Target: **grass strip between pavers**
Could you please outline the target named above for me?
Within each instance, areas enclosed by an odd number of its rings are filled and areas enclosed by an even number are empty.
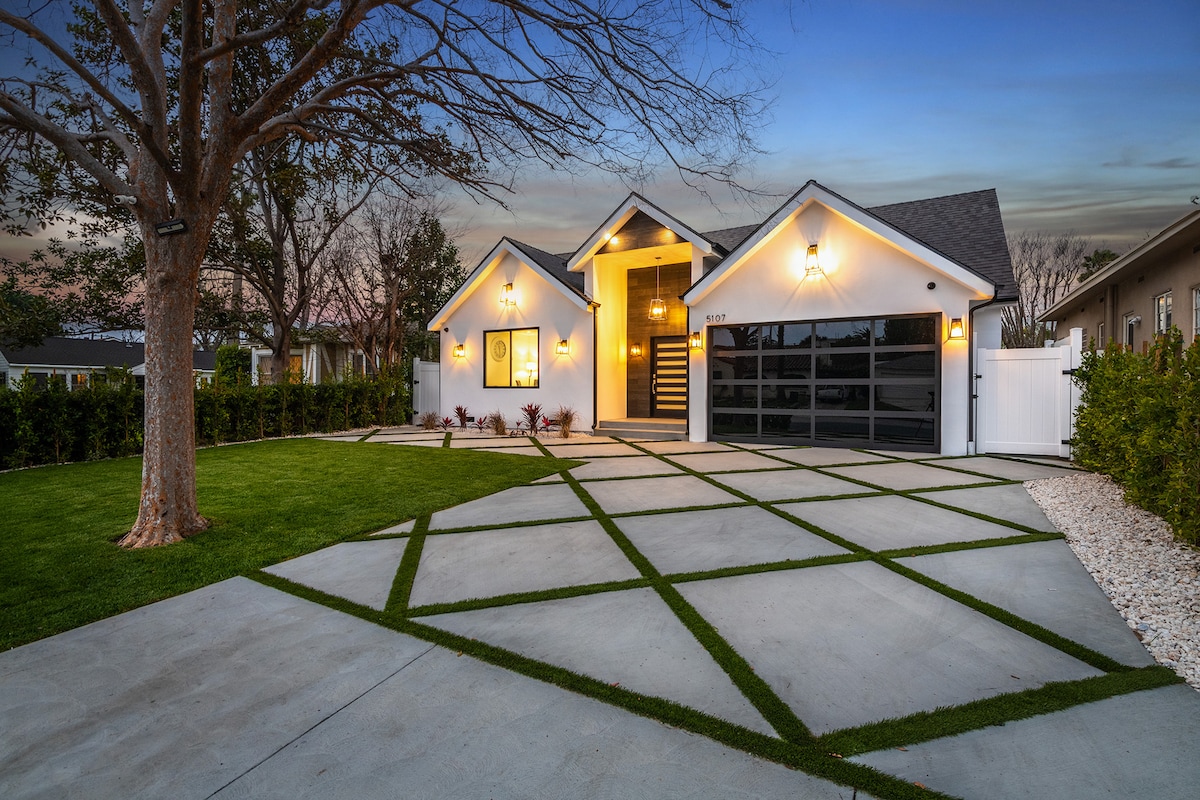
[[[920,584],[990,617],[1024,634],[1051,646],[1089,665],[1106,672],[1127,672],[1138,668],[1126,665],[1039,625],[977,598],[970,594],[949,586],[876,553],[873,561],[912,581]]]
[[[397,610],[401,613],[405,613],[408,607],[412,588],[417,572],[430,519],[433,514],[426,514],[417,518],[415,522],[392,585],[388,600],[385,605],[385,611]]]
[[[924,742],[1064,710],[1083,704],[1131,693],[1180,683],[1184,680],[1166,666],[1155,665],[1074,681],[1048,683],[1040,687],[979,700],[956,706],[868,724],[855,728],[828,732],[817,739],[822,748],[847,756]]]
[[[1064,538],[1062,534],[1046,532],[1019,534],[1008,537],[974,540],[928,545],[914,546],[877,551],[876,555],[890,559],[894,559],[961,551],[983,549],[1021,544],[1060,540]]]
[[[474,598],[458,601],[449,601],[418,606],[409,606],[406,613],[410,617],[430,616],[439,614],[478,610],[513,605],[548,601],[611,592],[649,587],[652,581],[644,578],[626,580],[577,585],[544,590],[537,590],[499,595],[483,598]]]
[[[832,755],[809,736],[803,742],[788,741],[750,730],[665,699],[646,696],[476,640],[447,632],[389,612],[381,612],[268,573],[260,572],[247,576],[265,585],[307,600],[502,668],[711,739],[723,745],[838,784],[859,789],[883,800],[954,800],[951,796],[915,785],[862,764],[857,764]]]
[[[720,636],[714,627],[697,612],[668,580],[664,578],[568,471],[561,474],[617,545],[644,577],[650,580],[652,586],[672,611],[726,673],[737,688],[779,734],[789,741],[802,741],[810,739],[812,735],[804,724],[733,647]]]

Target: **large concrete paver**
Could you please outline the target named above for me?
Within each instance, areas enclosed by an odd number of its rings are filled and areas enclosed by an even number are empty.
[[[506,594],[639,578],[640,574],[596,520],[429,536],[425,541],[410,598],[412,606],[497,596]]]
[[[0,654],[0,798],[205,798],[429,650],[429,645],[242,578],[235,578]]]
[[[1014,484],[1001,484],[992,486],[945,490],[922,493],[921,496],[940,503],[1020,524],[1038,531],[1057,532],[1056,528],[1048,519],[1023,486]]]
[[[838,475],[855,479],[886,488],[900,491],[945,486],[987,483],[989,478],[912,462],[888,462],[884,463],[828,467],[827,471]],[[966,468],[961,462],[952,462]]]
[[[586,507],[570,487],[564,484],[515,487],[434,513],[431,518],[429,530],[490,525],[499,525],[540,520],[590,516]]]
[[[848,553],[845,549],[759,507],[736,507],[704,511],[692,511],[618,518],[615,522],[639,550],[664,574],[691,572]]]
[[[896,495],[877,495],[868,497],[811,501],[779,505],[778,508],[818,527],[875,551],[1024,535],[1022,531]]]
[[[787,469],[767,472],[725,473],[714,476],[716,481],[762,501],[777,501],[861,493],[872,491],[860,485],[808,469]]]
[[[557,444],[550,443],[546,445],[548,451],[554,456],[560,458],[581,458],[627,456],[636,456],[641,452],[628,444],[615,443]]]
[[[731,749],[709,740],[463,656],[436,649],[217,794],[217,800],[244,797],[276,797],[291,800],[380,800],[439,798],[470,800],[525,798],[532,800],[619,800],[642,798],[734,798],[742,800],[848,800],[865,795]]]
[[[1004,609],[1121,662],[1135,666],[1154,664],[1153,659],[1064,541],[1048,541],[976,550],[966,550],[900,559],[896,561],[941,582]]]
[[[652,588],[646,588],[424,617],[422,623],[468,637],[644,694],[665,698],[762,733],[776,734]]]
[[[1200,694],[1186,685],[1177,685],[1105,699],[1052,714],[1011,722],[907,747],[905,751],[893,749],[858,756],[854,760],[945,793],[975,800],[1013,800],[1017,798],[1053,798],[1059,800],[1150,798],[1157,800],[1195,800],[1200,786]]]
[[[983,456],[959,459],[941,459],[928,461],[927,463],[968,470],[1004,479],[1024,481],[1079,473],[1065,465],[1061,467],[1046,464]]]
[[[692,475],[675,476],[588,483],[584,488],[606,513],[612,514],[632,513],[656,510],[744,502],[739,498]]]
[[[571,470],[571,474],[580,481],[622,477],[644,477],[677,474],[683,473],[680,468],[652,456],[638,455],[639,456],[597,458]]]
[[[1052,681],[1076,680],[1101,674],[1098,670],[872,562],[857,562],[679,584],[679,590],[814,732],[820,733],[1036,687]]]
[[[770,451],[771,456],[807,466],[824,466],[842,464],[849,464],[883,462],[888,460],[883,456],[839,448],[805,447]]]
[[[741,451],[727,452],[700,453],[673,455],[667,456],[671,461],[689,469],[705,473],[718,472],[785,469],[789,464],[751,452]]]
[[[264,571],[333,595],[379,610],[385,609],[397,570],[407,544],[407,539],[398,538],[372,542],[345,542],[287,561],[265,568]]]

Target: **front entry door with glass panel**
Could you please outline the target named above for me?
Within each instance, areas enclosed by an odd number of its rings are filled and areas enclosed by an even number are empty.
[[[687,379],[688,353],[686,336],[665,336],[651,338],[652,359],[651,366],[651,414],[655,417],[685,418],[687,411]]]

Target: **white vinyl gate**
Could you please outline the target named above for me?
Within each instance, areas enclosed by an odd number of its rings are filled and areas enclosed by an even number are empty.
[[[422,413],[431,412],[441,415],[440,404],[440,364],[436,362],[424,362],[414,357],[413,366],[413,393],[414,417],[419,417]]]
[[[1079,366],[1082,353],[1082,329],[1075,328],[1059,347],[978,351],[977,396],[977,430],[976,453],[1060,456],[1068,459],[1071,455],[1069,442],[1073,434],[1074,416],[1079,400],[1079,391],[1072,380],[1073,370]]]

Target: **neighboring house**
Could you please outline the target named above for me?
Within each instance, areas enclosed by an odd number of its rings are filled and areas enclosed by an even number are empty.
[[[448,408],[462,404],[477,416],[497,409],[513,420],[521,406],[534,402],[550,413],[561,403],[580,412],[579,429],[635,431],[655,427],[698,442],[712,439],[887,448],[961,454],[971,449],[972,364],[976,348],[1000,346],[1000,308],[1017,297],[996,193],[988,190],[866,209],[811,181],[759,225],[701,233],[633,193],[573,253],[557,256],[507,238],[492,250],[428,326],[441,333],[440,401]]]
[[[1190,213],[1114,261],[1079,285],[1040,316],[1041,322],[1054,322],[1059,333],[1079,326],[1101,349],[1112,341],[1143,352],[1157,335],[1176,325],[1188,342],[1200,335],[1200,209]]]
[[[144,380],[145,368],[144,343],[64,337],[50,337],[37,346],[22,348],[0,347],[0,386],[11,387],[27,373],[40,385],[44,386],[51,380],[63,380],[70,389],[85,385],[96,376],[102,376],[109,367],[129,369],[140,385]],[[215,354],[210,351],[196,351],[193,355],[193,367],[197,378],[211,378],[215,367]]]
[[[211,382],[215,378],[216,351],[208,350],[193,350],[193,373],[198,384]],[[138,379],[139,385],[143,384],[147,366],[143,362],[132,369],[132,374]]]
[[[291,347],[288,370],[296,382],[320,383],[340,381],[347,371],[362,375],[366,370],[365,356],[362,351],[349,342],[336,340],[332,341],[306,342]],[[270,348],[249,344],[243,344],[252,354],[252,381],[257,383],[261,374],[264,382],[271,383],[272,355]]]

